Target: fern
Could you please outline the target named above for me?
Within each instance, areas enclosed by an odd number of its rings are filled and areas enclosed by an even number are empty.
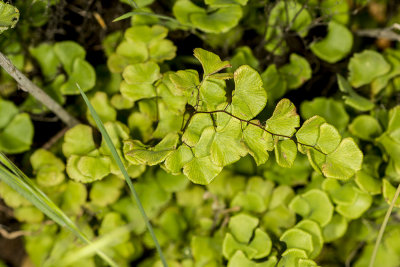
[[[149,146],[138,140],[125,140],[123,149],[126,159],[133,164],[153,165],[162,164],[169,172],[176,174],[183,172],[192,182],[200,184],[209,184],[221,171],[224,167],[233,163],[248,154],[252,156],[258,165],[265,163],[269,156],[269,152],[274,151],[277,163],[283,167],[292,167],[298,151],[306,155],[314,169],[326,177],[344,180],[351,178],[361,167],[363,155],[352,138],[342,138],[337,129],[318,116],[307,119],[300,128],[300,118],[294,105],[287,99],[283,99],[277,104],[271,117],[264,122],[260,122],[257,117],[267,105],[267,94],[260,76],[257,71],[246,65],[239,67],[233,74],[220,72],[230,66],[229,62],[223,61],[216,55],[202,49],[195,49],[194,54],[203,67],[203,77],[200,81],[197,71],[185,70],[174,73],[166,73],[163,78],[158,80],[153,68],[147,68],[145,63],[140,63],[124,70],[124,77],[129,89],[121,92],[134,101],[151,98],[156,95],[147,95],[135,96],[143,87],[135,82],[139,79],[150,86],[157,83],[156,90],[161,94],[159,101],[169,101],[162,96],[162,90],[169,90],[170,94],[181,99],[180,104],[186,107],[176,119],[183,123],[180,130],[166,134],[156,146]],[[226,94],[226,82],[229,78],[234,80],[235,88],[232,93],[232,100],[228,101]]]

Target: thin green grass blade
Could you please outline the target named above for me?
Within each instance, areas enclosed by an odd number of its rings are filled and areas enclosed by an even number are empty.
[[[66,254],[60,261],[60,266],[74,266],[73,264],[78,261],[86,258],[91,257],[97,252],[95,251],[101,250],[108,247],[117,245],[122,242],[121,237],[132,230],[133,226],[132,224],[128,224],[117,228],[108,233],[103,235],[94,241],[90,244],[77,249]]]
[[[131,195],[136,203],[145,222],[147,228],[155,244],[158,253],[162,263],[164,267],[168,266],[154,231],[148,218],[136,191],[124,165],[116,150],[116,149],[101,120],[97,113],[94,109],[86,95],[80,87],[79,84],[76,84],[83,98],[86,103],[91,114],[96,123],[106,143],[109,148],[112,155],[122,173],[131,192]]]
[[[188,25],[184,25],[175,19],[171,17],[163,15],[156,14],[147,12],[143,12],[134,11],[130,12],[129,12],[113,20],[113,22],[116,22],[125,19],[129,18],[135,15],[142,15],[156,17],[163,20],[167,20],[183,26],[187,26]]]
[[[0,151],[0,180],[4,182],[24,197],[51,219],[61,226],[68,229],[84,243],[91,244],[91,241],[86,236],[62,210],[49,198],[20,170],[2,153]],[[113,260],[101,251],[95,251],[101,258],[111,266],[118,266]]]
[[[380,244],[385,230],[389,219],[393,208],[398,197],[399,197],[400,191],[400,184],[399,184],[396,191],[394,196],[388,209],[386,213],[383,221],[379,231],[371,258],[369,263],[369,267],[373,267],[374,265],[379,246]]]

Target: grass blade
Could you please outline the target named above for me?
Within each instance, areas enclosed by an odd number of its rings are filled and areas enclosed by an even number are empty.
[[[175,23],[179,25],[185,26],[175,19],[171,17],[163,15],[156,14],[147,12],[143,12],[133,11],[131,12],[129,12],[113,20],[113,22],[116,22],[125,19],[129,18],[135,15],[142,15],[155,17],[163,20],[167,20]]]
[[[4,182],[28,200],[41,211],[51,219],[61,226],[68,229],[83,242],[87,244],[91,244],[91,241],[86,236],[64,212],[49,198],[20,170],[2,153],[0,151],[0,180]],[[99,250],[95,252],[111,266],[118,266],[113,260],[101,251]]]
[[[116,149],[101,120],[97,113],[94,109],[86,95],[80,87],[79,84],[76,84],[85,102],[103,137],[106,143],[110,150],[113,157],[122,173],[131,192],[131,195],[136,203],[145,222],[147,228],[155,244],[158,253],[162,263],[164,267],[168,266],[154,231],[148,218],[136,191],[124,165],[116,150]]]
[[[60,264],[62,266],[72,266],[77,261],[93,256],[97,251],[105,248],[110,246],[114,246],[119,244],[122,242],[121,237],[132,230],[133,227],[132,224],[128,224],[117,228],[108,233],[103,235],[94,241],[89,245],[82,247],[68,253],[61,259]]]
[[[400,185],[398,185],[397,189],[389,207],[386,213],[378,234],[372,255],[369,263],[369,267],[373,267],[374,265],[379,246],[381,242],[384,232],[391,214],[393,208],[398,197],[399,197],[400,191]]]

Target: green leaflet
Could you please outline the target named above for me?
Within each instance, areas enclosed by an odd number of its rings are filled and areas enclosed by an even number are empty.
[[[276,139],[274,148],[275,150],[275,154],[276,162],[282,167],[286,167],[288,168],[292,166],[297,154],[297,149],[296,145],[294,141],[289,139],[281,141],[278,141],[278,139]]]
[[[247,150],[240,141],[242,137],[241,124],[238,120],[231,118],[228,124],[221,130],[217,129],[210,148],[211,158],[214,163],[219,166],[225,166],[230,164],[238,160],[247,154]]]
[[[131,65],[125,68],[123,74],[122,74],[125,80],[128,84],[136,84],[147,83],[152,84],[157,80],[160,78],[159,68],[157,64],[151,61],[147,61],[149,62]]]
[[[253,157],[257,165],[261,165],[267,161],[269,156],[268,151],[273,151],[273,140],[272,135],[265,131],[263,129],[252,124],[248,124],[248,126],[244,129],[243,134],[243,139],[245,144],[248,148],[250,153]],[[258,122],[255,123],[258,124]]]
[[[301,195],[298,195],[294,198],[292,200],[289,205],[289,208],[299,214],[304,218],[310,219],[315,221],[319,223],[321,227],[327,225],[330,221],[332,217],[334,209],[333,205],[330,201],[328,196],[323,190],[313,189]]]
[[[188,179],[197,184],[208,184],[221,172],[223,167],[220,167],[216,165],[211,161],[210,156],[207,156],[199,158],[195,157],[189,162],[185,164],[183,168],[183,172],[188,178]]]
[[[342,139],[337,129],[331,125],[327,123],[319,116],[314,116],[306,121],[296,134],[296,138],[301,145],[299,148],[301,153],[306,153],[313,168],[319,172],[321,172],[327,177],[346,180],[352,177],[356,172],[360,170],[363,158],[363,154],[359,149],[353,139],[349,138]]]
[[[0,120],[0,128],[4,128],[13,118],[14,116],[18,114],[18,109],[13,102],[0,98],[0,115],[1,113]]]
[[[163,139],[154,147],[149,147],[136,140],[129,140],[124,142],[124,153],[127,160],[134,164],[152,165],[156,165],[164,161],[168,155],[172,153],[176,147],[178,140],[178,134],[169,134]]]
[[[352,86],[357,88],[363,85],[367,84],[371,82],[376,78],[386,73],[390,70],[390,66],[382,55],[374,51],[370,50],[365,50],[360,53],[356,53],[351,59],[348,67],[349,69],[349,80]]]
[[[307,258],[307,254],[305,250],[296,248],[288,248],[282,255],[282,257],[278,263],[278,267],[285,267],[306,266],[317,266],[317,264],[313,261]]]
[[[24,197],[5,182],[1,181],[3,182],[0,182],[0,196],[1,194],[3,200],[7,206],[14,208],[22,207],[27,206],[32,206],[31,202]]]
[[[94,141],[92,135],[92,130],[89,126],[85,125],[77,125],[66,132],[64,136],[64,142],[62,146],[62,149],[65,156],[68,157],[72,155],[85,155],[94,150],[95,146]]]
[[[356,172],[360,170],[363,158],[363,154],[356,144],[352,138],[346,138],[342,139],[336,149],[331,152],[330,151],[332,150],[331,144],[327,143],[329,146],[328,150],[324,150],[330,152],[329,154],[324,153],[316,147],[318,150],[311,148],[305,147],[306,153],[313,168],[327,177],[339,179],[346,180],[352,177]],[[341,139],[339,135],[333,142],[336,142]]]
[[[237,5],[233,5],[229,7],[223,7],[219,8],[216,12],[208,13],[210,14],[202,13],[196,13],[191,15],[191,22],[197,27],[205,32],[212,33],[222,33],[226,32],[230,29],[237,25],[243,13],[241,7]]]
[[[371,110],[374,106],[374,104],[369,100],[357,94],[351,86],[349,82],[342,76],[338,73],[337,78],[339,87],[340,91],[341,91],[348,94],[342,97],[345,99],[345,104],[346,104],[358,110],[362,111],[366,111]]]
[[[173,9],[173,13],[176,18],[182,25],[194,27],[208,33],[222,33],[226,32],[238,24],[239,21],[242,16],[242,8],[235,2],[213,1],[206,1],[206,4],[210,3],[211,12],[194,4],[189,0],[180,0],[175,2]],[[240,5],[244,2],[240,1]]]
[[[63,195],[61,207],[63,211],[67,214],[71,216],[78,216],[82,214],[83,212],[82,207],[86,201],[87,197],[87,192],[86,188],[84,184],[72,181],[68,181],[66,189]]]
[[[231,67],[230,63],[227,61],[221,61],[220,57],[219,56],[215,54],[200,48],[196,48],[194,51],[194,55],[200,62],[203,68],[204,72],[204,77],[207,76],[211,75],[218,72],[223,69],[230,67]]]
[[[391,66],[391,67],[390,71],[378,77],[371,83],[371,87],[373,95],[377,95],[378,94],[388,85],[390,80],[400,74],[400,55],[399,51],[392,49],[386,49],[384,55],[384,56],[387,61]]]
[[[207,110],[213,110],[217,109],[217,107],[222,105],[226,105],[226,93],[225,89],[226,85],[225,81],[223,79],[219,79],[213,78],[218,74],[225,74],[223,73],[219,73],[209,76],[203,80],[201,85],[199,89],[199,93],[200,101],[203,101],[203,107]]]
[[[240,67],[235,71],[234,76],[235,86],[235,90],[232,97],[232,114],[242,119],[247,120],[252,119],[259,114],[266,104],[267,100],[267,95],[265,90],[264,90],[262,81],[260,76],[257,71],[246,65]]]
[[[349,129],[352,134],[359,138],[363,140],[367,140],[372,141],[382,133],[382,129],[379,123],[374,117],[367,115],[361,115],[357,117],[356,117],[349,126]]]
[[[155,63],[151,61],[130,65],[124,69],[123,74],[124,80],[121,84],[121,94],[125,97],[132,101],[136,101],[141,99],[155,97],[156,95],[156,91],[153,83],[161,77],[160,72],[159,66]]]
[[[319,128],[325,121],[325,119],[317,115],[312,117],[305,121],[301,127],[296,133],[296,137],[298,141],[298,142],[311,146],[315,146],[317,143],[319,136]]]
[[[320,131],[318,140],[316,144],[323,153],[328,154],[332,153],[338,146],[341,140],[341,137],[337,129],[333,126],[327,123],[323,123],[323,124],[319,126]]]
[[[295,89],[300,87],[303,83],[311,78],[312,73],[310,65],[306,59],[294,53],[290,55],[290,63],[283,66],[279,69],[280,74],[286,81],[288,89]]]
[[[283,233],[281,237],[280,236],[280,241],[285,242],[288,249],[289,248],[295,248],[303,250],[309,254],[313,251],[314,247],[313,248],[312,235],[300,229],[292,228]]]
[[[191,13],[205,13],[204,9],[201,8],[192,3],[191,1],[187,0],[178,0],[173,7],[173,11],[174,15],[180,23],[185,24],[190,24],[191,22],[191,18],[190,20]]]
[[[193,153],[189,147],[187,145],[183,144],[177,148],[178,149],[172,152],[172,153],[168,155],[165,161],[165,166],[167,170],[173,174],[177,174],[181,173],[181,170],[185,164],[191,161],[193,157]]]
[[[368,193],[364,192],[357,187],[354,183],[350,182],[341,185],[339,181],[334,179],[326,179],[322,184],[322,188],[329,194],[333,202],[337,205],[336,210],[339,214],[348,219],[357,219],[369,208],[372,203],[372,196]]]
[[[310,48],[311,48],[312,52],[320,58],[330,63],[334,63],[339,61],[349,54],[352,48],[353,42],[353,37],[351,32],[343,25],[334,21],[330,21],[328,25],[328,33],[326,37],[322,40],[318,42],[312,44]]]
[[[183,115],[185,111],[185,107],[187,103],[187,98],[184,92],[176,88],[175,84],[173,83],[172,78],[176,73],[168,72],[163,75],[162,81],[157,85],[156,90],[162,101],[165,105],[167,109],[179,115]]]
[[[86,183],[101,179],[107,176],[110,172],[110,165],[111,163],[109,157],[85,156],[81,156],[73,155],[68,158],[67,165],[67,172],[69,177],[77,181],[81,182]]]
[[[29,49],[30,54],[32,55],[39,64],[44,76],[48,78],[52,78],[56,75],[57,71],[57,68],[60,63],[60,60],[55,51],[56,44],[55,46],[53,46],[49,44],[44,43],[36,47],[32,48]],[[83,59],[84,57],[85,53],[84,55],[83,53]]]
[[[78,44],[72,41],[65,41],[63,42],[59,42],[54,45],[54,51],[57,56],[58,57],[67,73],[70,74],[73,72],[74,64],[75,59],[84,59],[86,55],[86,53],[85,49]]]
[[[288,136],[289,137],[293,135],[296,131],[296,128],[300,126],[300,116],[296,113],[296,109],[294,105],[287,99],[283,99],[279,101],[274,111],[272,116],[267,120],[266,125],[266,129],[272,133],[272,134]]]
[[[32,56],[38,63],[45,78],[45,81],[51,81],[56,77],[52,84],[47,86],[46,93],[60,102],[65,102],[61,95],[73,95],[78,94],[75,84],[80,83],[84,91],[88,91],[94,88],[96,81],[96,73],[93,67],[85,60],[86,52],[84,48],[77,43],[72,41],[64,41],[53,44],[43,43],[36,47],[28,49]],[[63,67],[64,72],[60,74],[60,67]],[[38,3],[43,3],[39,1]]]
[[[13,154],[20,153],[29,150],[30,146],[31,146],[34,132],[33,125],[30,118],[28,114],[24,113],[21,113],[14,116],[10,122],[2,129],[0,127],[0,150],[6,153]],[[9,112],[8,107],[7,110],[3,110],[3,114]],[[5,115],[7,121],[8,115]],[[11,115],[13,112],[11,108]]]
[[[337,212],[343,216],[349,219],[356,219],[360,217],[364,212],[368,210],[372,203],[372,198],[368,193],[360,192],[359,191],[356,198],[353,203],[349,204],[339,204],[336,208]]]
[[[225,257],[231,260],[238,251],[243,251],[246,259],[253,259],[255,260],[263,258],[270,254],[272,243],[270,238],[267,233],[258,228],[254,232],[254,237],[248,242],[240,242],[235,238],[234,234],[228,233],[225,236],[222,247],[222,252]],[[254,262],[250,261],[249,262],[254,264]]]
[[[126,30],[122,42],[117,47],[114,53],[111,52],[108,59],[107,64],[110,70],[115,73],[121,73],[129,65],[140,63],[144,63],[149,60],[156,62],[162,62],[174,58],[176,53],[176,48],[172,42],[165,39],[168,33],[168,28],[158,25],[151,26],[145,25],[134,25]],[[138,12],[130,12],[125,15],[132,15]],[[155,15],[147,12],[143,14]]]
[[[181,70],[171,74],[170,76],[171,82],[175,85],[176,89],[178,89],[175,94],[178,95],[190,95],[193,90],[200,84],[198,72],[196,70],[192,70],[188,69],[189,70]]]
[[[339,179],[347,179],[354,175],[357,171],[361,169],[363,155],[361,151],[357,146],[355,142],[350,138],[344,138],[336,149],[336,150],[326,156],[326,162],[322,166],[322,170],[323,174],[327,177],[331,177]]]
[[[19,19],[20,14],[18,9],[15,7],[9,4],[2,2],[0,2],[0,34],[9,28],[14,28],[17,23]]]
[[[324,241],[326,242],[330,242],[340,238],[346,233],[348,225],[347,220],[342,216],[338,214],[334,214],[331,221],[322,229],[323,237]]]
[[[124,97],[120,94],[114,94],[110,100],[111,105],[116,109],[118,110],[131,109],[134,105],[133,101],[130,100]]]
[[[92,204],[102,207],[106,207],[106,206],[116,202],[119,198],[122,192],[121,188],[122,189],[124,184],[123,180],[116,176],[110,175],[104,179],[93,183],[89,195],[89,197]]]
[[[182,137],[182,141],[184,141],[187,145],[192,146],[196,145],[200,138],[201,134],[205,128],[213,125],[213,122],[210,115],[208,114],[203,113],[200,113],[193,115]]]
[[[337,204],[351,204],[356,200],[357,196],[358,191],[357,191],[355,186],[351,183],[347,183],[343,185],[341,185],[339,181],[335,179],[329,178],[325,180],[324,180],[322,184],[322,188],[328,193],[332,199],[333,202]]]
[[[167,36],[168,32],[168,29],[162,26],[158,25],[154,25],[154,26],[150,28],[149,26],[145,25],[137,25],[126,30],[125,34],[125,38],[130,41],[132,42],[137,41],[143,42],[147,44],[163,39]]]
[[[94,87],[96,79],[96,74],[92,66],[86,61],[80,58],[78,58],[73,61],[72,71],[67,82],[60,88],[61,92],[65,95],[78,94],[79,91],[76,88],[76,83],[81,84],[84,91],[88,91]]]
[[[319,224],[312,220],[302,220],[294,227],[305,231],[307,231],[312,237],[312,241],[314,249],[309,256],[309,258],[313,259],[317,257],[320,253],[321,252],[324,241],[322,235],[321,229]]]
[[[359,188],[361,188],[363,191],[368,193],[372,195],[380,194],[382,191],[382,181],[373,175],[364,171],[365,170],[362,170],[357,172],[355,177],[355,181]]]
[[[289,250],[292,248],[304,250],[307,254],[306,258],[316,258],[319,254],[322,248],[323,242],[322,234],[320,226],[315,222],[311,220],[302,220],[293,228],[288,230],[281,236],[280,240],[286,243]]]
[[[253,234],[253,232],[260,221],[255,217],[242,213],[237,215],[236,215],[231,218],[228,225],[229,229],[238,241],[244,243],[248,243]],[[245,226],[247,227],[242,227]]]
[[[267,208],[267,207],[263,198],[258,192],[250,191],[248,192],[239,192],[232,200],[230,204],[231,207],[239,207],[244,210],[246,211],[259,213],[264,212]]]
[[[42,149],[38,149],[31,155],[30,160],[33,169],[37,176],[36,178],[39,185],[44,187],[49,186],[53,186],[58,185],[64,181],[65,177],[64,171],[65,169],[65,165],[63,161],[62,161],[49,151]]]

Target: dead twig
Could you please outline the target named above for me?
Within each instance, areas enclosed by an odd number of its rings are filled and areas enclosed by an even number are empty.
[[[48,141],[42,146],[42,148],[47,150],[51,148],[59,139],[63,137],[66,132],[69,128],[70,127],[65,127],[55,135]]]
[[[20,72],[6,56],[0,52],[0,65],[9,75],[13,77],[16,82],[18,83],[20,88],[25,91],[30,93],[33,97],[39,101],[60,118],[67,126],[72,127],[79,123],[79,121],[71,115],[60,105],[48,95],[40,88],[31,81],[21,72]]]
[[[0,235],[5,238],[8,239],[15,239],[21,236],[30,235],[31,233],[30,231],[26,231],[20,230],[12,232],[9,232],[6,230],[0,225]]]
[[[357,35],[362,36],[374,38],[383,38],[391,40],[400,42],[400,34],[394,31],[395,30],[400,30],[400,24],[396,23],[390,27],[381,29],[364,29],[358,30],[355,32]]]

